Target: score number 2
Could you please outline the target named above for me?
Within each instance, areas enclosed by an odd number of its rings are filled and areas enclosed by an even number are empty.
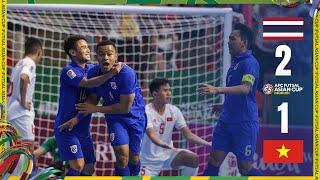
[[[285,45],[280,45],[276,48],[275,57],[283,57],[283,58],[281,62],[278,66],[275,73],[275,76],[291,76],[291,69],[285,69],[285,67],[289,62],[291,58],[291,50],[289,46]],[[278,111],[281,111],[281,133],[288,133],[288,102],[284,102],[279,106],[278,107]],[[282,52],[284,52],[284,56],[282,56]]]

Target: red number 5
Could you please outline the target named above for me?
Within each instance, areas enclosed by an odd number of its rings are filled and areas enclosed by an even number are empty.
[[[160,125],[159,134],[163,134],[164,133],[165,123],[161,123]]]

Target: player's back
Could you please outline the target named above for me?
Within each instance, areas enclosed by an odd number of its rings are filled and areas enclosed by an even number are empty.
[[[153,107],[152,103],[146,104],[146,111],[148,122],[147,128],[153,128],[155,133],[157,137],[168,144],[173,145],[172,140],[172,135],[175,128],[179,130],[187,125],[186,124],[185,120],[180,110],[175,106],[170,104],[166,104],[165,110],[163,114],[159,114]],[[170,155],[169,149],[165,149],[153,143],[150,139],[147,134],[145,134],[142,143],[142,147],[141,158],[144,161],[162,160],[166,158]]]
[[[19,100],[21,100],[20,87],[21,79],[21,74],[27,74],[29,78],[29,83],[26,94],[26,101],[32,103],[34,91],[36,74],[35,72],[36,70],[36,66],[34,61],[28,57],[25,57],[25,58],[19,61],[16,65],[12,71],[10,78],[10,84],[11,92],[8,93],[9,98],[8,99],[8,116],[9,120],[17,118],[24,115],[30,115],[34,114],[33,105],[31,111],[27,110],[22,107],[18,101]]]
[[[81,87],[79,85],[80,81],[85,77],[87,76],[87,72],[91,67],[92,69],[93,65],[89,64],[84,68],[78,66],[75,62],[71,62],[71,63],[63,68],[60,75],[60,91],[59,104],[58,113],[55,122],[55,128],[67,121],[76,116],[78,111],[75,108],[75,104],[79,103],[84,102],[87,96],[88,90],[87,88]],[[87,118],[91,118],[91,115],[90,117]]]

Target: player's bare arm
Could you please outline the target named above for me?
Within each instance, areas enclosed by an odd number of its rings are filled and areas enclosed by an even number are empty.
[[[80,112],[78,113],[84,114],[97,112],[109,114],[125,114],[129,113],[135,97],[135,95],[133,92],[132,94],[126,95],[120,95],[120,102],[112,105],[106,106],[97,106],[92,104],[86,103],[82,103],[76,104],[76,109]]]
[[[153,128],[151,127],[147,129],[146,132],[146,133],[152,142],[157,145],[163,148],[174,150],[175,150],[177,149],[172,146],[161,140],[156,134]]]
[[[79,120],[76,116],[71,119],[67,121],[61,125],[59,126],[59,130],[62,131],[65,129],[68,129],[70,132],[73,128],[73,127],[77,125],[79,121]],[[96,105],[99,101],[100,97],[98,95],[94,94],[90,94],[86,100],[85,102],[89,104]]]
[[[228,87],[215,87],[208,84],[200,84],[198,90],[201,95],[214,94],[227,94],[242,95],[240,94],[246,95],[250,92],[251,86],[252,85],[248,82],[244,82],[240,85]]]
[[[211,147],[211,143],[206,141],[207,140],[204,140],[195,134],[191,132],[189,128],[186,126],[181,129],[181,130],[183,134],[187,140],[197,144]]]
[[[107,73],[100,76],[94,77],[89,79],[85,78],[83,78],[80,82],[79,86],[82,87],[86,87],[90,88],[99,86],[106,82],[107,81],[120,72],[124,64],[120,62],[116,64],[115,64],[112,70]]]
[[[20,101],[18,98],[18,100],[22,107],[23,106],[25,109],[30,110],[31,108],[31,102],[27,102],[26,97],[26,96],[28,85],[30,82],[29,76],[28,75],[23,73],[23,74],[20,75],[20,96],[21,94]]]

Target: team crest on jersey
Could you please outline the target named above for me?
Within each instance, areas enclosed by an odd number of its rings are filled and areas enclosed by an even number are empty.
[[[73,79],[75,76],[76,78],[76,76],[75,72],[71,69],[67,71],[67,74],[70,79]]]
[[[115,138],[115,133],[111,133],[109,134],[110,138],[110,141],[113,142]]]
[[[172,122],[173,120],[173,118],[171,117],[167,117],[167,122]]]
[[[111,88],[115,90],[117,87],[116,83],[114,82],[110,82]]]
[[[74,145],[70,146],[70,149],[73,154],[77,153],[77,145]]]

